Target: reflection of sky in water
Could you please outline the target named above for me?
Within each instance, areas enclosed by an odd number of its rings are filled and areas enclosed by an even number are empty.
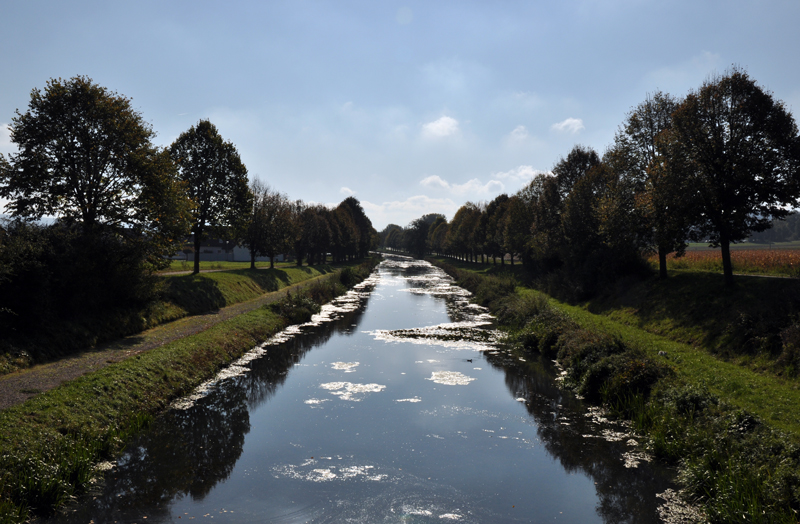
[[[105,494],[93,502],[94,510],[75,514],[74,522],[132,520],[148,516],[147,522],[170,522],[213,514],[215,522],[535,522],[655,522],[656,490],[664,491],[640,447],[631,445],[628,429],[605,419],[601,411],[589,411],[555,386],[551,373],[543,368],[518,369],[520,362],[492,344],[493,329],[483,309],[468,305],[464,291],[453,287],[449,277],[422,262],[407,259],[384,262],[369,281],[325,309],[308,324],[288,330],[254,350],[181,402],[140,442],[135,444],[109,478]],[[455,328],[471,334],[461,346],[446,338]]]

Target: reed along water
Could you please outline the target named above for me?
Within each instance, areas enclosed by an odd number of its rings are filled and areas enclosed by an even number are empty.
[[[625,425],[607,419],[600,409],[590,407],[557,386],[555,368],[547,361],[524,361],[505,350],[486,310],[469,303],[469,293],[455,286],[447,274],[425,262],[402,257],[387,257],[366,282],[328,306],[308,324],[291,328],[251,352],[190,395],[178,401],[142,435],[132,442],[92,495],[56,522],[109,523],[215,522],[220,523],[528,523],[538,522],[597,523],[658,523],[664,495],[671,486],[669,473],[654,463]]]

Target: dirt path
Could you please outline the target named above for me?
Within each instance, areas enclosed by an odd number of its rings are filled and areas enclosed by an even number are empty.
[[[222,308],[216,311],[184,318],[104,345],[72,356],[5,375],[0,376],[0,410],[19,404],[42,392],[50,390],[68,381],[181,338],[203,331],[216,324],[230,318],[255,309],[283,298],[290,291],[294,292],[322,279],[328,278],[335,273],[329,273],[287,287],[251,300]]]

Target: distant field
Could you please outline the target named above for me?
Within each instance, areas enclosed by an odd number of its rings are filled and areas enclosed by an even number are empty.
[[[791,242],[769,243],[748,243],[733,244],[729,247],[732,251],[741,250],[793,250],[800,249],[800,241],[795,241]],[[719,251],[720,248],[710,248],[707,243],[690,243],[688,246],[687,251]]]
[[[200,260],[200,270],[229,270],[246,269],[250,267],[250,262],[208,261]],[[193,271],[193,261],[172,260],[169,267],[159,272]],[[276,262],[274,267],[286,267],[295,266],[296,262]],[[268,262],[256,262],[256,268],[268,268],[271,264]]]
[[[768,244],[739,244],[731,247],[731,256],[734,273],[795,277],[800,276],[800,242],[773,244],[771,250]],[[704,245],[704,249],[688,249],[683,257],[677,258],[673,255],[668,256],[668,269],[675,270],[703,271],[720,273],[723,272],[720,248],[712,249]],[[657,265],[657,257],[651,257],[650,262]]]

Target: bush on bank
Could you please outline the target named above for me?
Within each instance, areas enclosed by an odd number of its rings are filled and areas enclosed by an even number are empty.
[[[97,463],[112,459],[121,451],[129,437],[144,427],[174,399],[186,394],[244,353],[294,321],[301,322],[310,318],[310,311],[346,291],[343,279],[351,286],[367,277],[377,263],[374,258],[362,264],[334,274],[302,291],[288,296],[282,301],[224,321],[201,333],[176,341],[87,375],[41,394],[22,404],[0,412],[0,523],[24,522],[30,515],[51,515],[88,491],[101,472]]]
[[[635,429],[649,438],[649,450],[658,458],[678,466],[683,498],[702,507],[708,522],[767,522],[796,523],[800,512],[800,446],[792,437],[771,427],[751,414],[727,403],[711,394],[701,385],[685,382],[665,360],[628,345],[624,340],[595,330],[586,329],[553,304],[545,295],[535,292],[516,293],[505,285],[494,293],[484,291],[485,300],[477,297],[477,290],[503,278],[487,276],[433,261],[457,280],[458,284],[476,293],[476,301],[488,306],[508,332],[508,340],[521,352],[555,359],[566,372],[563,385],[582,395],[591,402],[604,404],[610,412],[631,420]]]

